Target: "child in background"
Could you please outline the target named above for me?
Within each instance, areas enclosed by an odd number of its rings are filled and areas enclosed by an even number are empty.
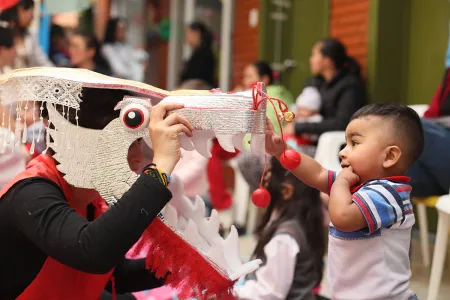
[[[301,164],[291,172],[305,183],[330,195],[328,207],[331,220],[329,229],[328,266],[328,283],[332,299],[341,300],[356,299],[373,300],[377,299],[416,300],[416,296],[409,286],[409,281],[411,274],[409,257],[412,227],[415,221],[410,198],[411,187],[407,184],[410,179],[403,175],[423,151],[424,139],[420,118],[414,110],[404,105],[385,103],[378,103],[363,107],[354,114],[346,130],[346,147],[339,153],[343,170],[338,174],[323,168],[315,160],[303,154]],[[273,156],[280,157],[284,150],[284,144],[281,138],[275,133],[272,125],[268,123],[266,139],[266,151]]]
[[[271,203],[265,212],[261,223],[258,229],[258,236],[259,240],[254,253],[254,259],[261,258],[265,264],[254,273],[249,275],[244,285],[235,288],[238,298],[255,300],[266,299],[282,299],[311,300],[316,299],[313,289],[319,285],[322,279],[323,259],[325,248],[325,237],[322,230],[323,224],[322,205],[319,192],[303,183],[290,173],[286,175],[286,171],[276,159],[272,157],[271,168],[266,174],[265,183],[271,197]]]

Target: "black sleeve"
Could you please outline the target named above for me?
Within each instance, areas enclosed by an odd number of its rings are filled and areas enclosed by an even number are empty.
[[[17,225],[27,238],[39,247],[43,252],[64,264],[76,269],[89,273],[106,273],[122,260],[126,253],[140,237],[143,232],[171,198],[171,193],[165,186],[149,176],[140,176],[137,180],[118,202],[100,217],[91,222],[88,221],[69,206],[62,192],[58,186],[49,180],[41,178],[36,178],[22,182],[14,191],[11,204],[13,208]]]
[[[295,123],[295,134],[299,135],[303,133],[316,134],[321,134],[328,131],[344,131],[350,120],[352,115],[361,107],[361,99],[363,95],[362,91],[358,88],[348,88],[343,91],[341,95],[337,105],[335,117],[325,119],[319,123]]]
[[[136,292],[141,291],[148,290],[160,287],[164,284],[164,279],[157,279],[153,273],[146,269],[145,263],[145,259],[136,259],[138,260],[125,259],[121,264],[117,265],[114,272],[115,284],[115,288],[116,292],[120,294]],[[108,282],[106,289],[111,292],[111,282]]]
[[[191,57],[185,64],[184,68],[180,76],[181,83],[187,80],[192,79],[199,79],[204,81],[207,83],[212,84],[215,68],[215,60],[214,55],[211,50],[205,50],[200,52],[194,53]]]

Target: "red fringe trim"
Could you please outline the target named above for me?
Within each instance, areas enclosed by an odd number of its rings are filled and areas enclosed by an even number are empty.
[[[140,253],[143,248],[148,248],[146,260],[147,268],[151,270],[159,278],[166,277],[166,284],[178,290],[180,299],[196,298],[200,300],[206,300],[213,296],[220,300],[227,300],[236,299],[233,293],[233,286],[235,282],[225,276],[206,258],[201,253],[172,230],[158,218],[157,217],[145,231],[140,241],[134,250],[136,254]]]

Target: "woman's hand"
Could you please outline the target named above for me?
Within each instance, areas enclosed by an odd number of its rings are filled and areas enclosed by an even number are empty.
[[[163,103],[165,104],[159,104],[153,107],[151,113],[149,126],[150,136],[154,153],[153,163],[157,166],[157,168],[169,175],[171,174],[181,155],[178,137],[181,132],[192,138],[193,127],[187,119],[175,113],[172,114],[165,118],[167,112],[174,110],[183,108],[184,104]]]
[[[267,154],[277,157],[281,156],[285,148],[285,146],[283,141],[281,137],[277,134],[276,133],[272,124],[269,118],[267,116],[266,119],[266,129],[265,146]]]

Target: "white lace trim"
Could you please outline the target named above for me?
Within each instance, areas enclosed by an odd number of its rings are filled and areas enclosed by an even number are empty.
[[[0,99],[3,105],[7,105],[15,102],[32,101],[41,101],[66,106],[77,110],[80,108],[81,96],[81,92],[83,87],[83,83],[69,80],[40,76],[29,76],[27,77],[15,77],[10,79],[0,86]]]

